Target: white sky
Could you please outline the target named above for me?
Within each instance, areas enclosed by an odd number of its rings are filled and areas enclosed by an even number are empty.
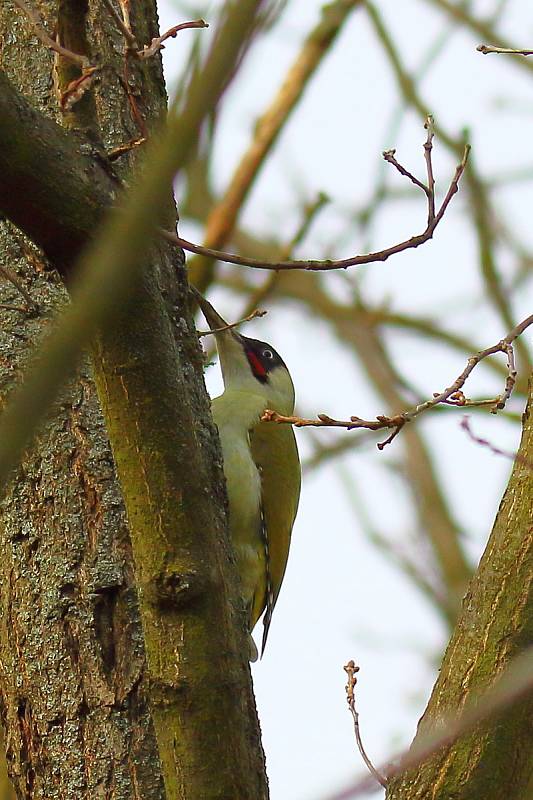
[[[346,480],[357,486],[357,494],[378,529],[400,545],[409,541],[415,519],[404,490],[387,468],[401,453],[401,437],[383,454],[372,443],[305,479],[287,574],[274,617],[265,658],[252,668],[273,800],[319,800],[363,772],[345,702],[343,664],[352,657],[359,664],[358,707],[366,749],[377,764],[410,741],[434,681],[446,631],[426,601],[366,539],[348,498]],[[292,118],[246,204],[241,222],[259,234],[275,231],[289,237],[299,222],[298,204],[324,190],[332,197],[331,208],[321,216],[300,255],[321,257],[339,234],[338,216],[367,202],[380,169],[380,151],[396,146],[399,161],[423,176],[422,124],[409,112],[392,138],[386,137],[398,97],[392,74],[363,10],[356,11]],[[447,39],[444,51],[422,81],[423,97],[432,102],[435,119],[454,135],[468,126],[476,165],[487,176],[533,164],[531,141],[533,81],[502,56],[483,56],[474,51],[479,40],[459,31]],[[497,341],[505,332],[494,313],[485,307],[473,236],[465,220],[465,196],[458,195],[432,243],[383,263],[363,268],[366,300],[389,301],[394,310],[438,317],[448,328],[472,337],[482,348]],[[246,327],[247,334],[272,342],[288,363],[297,389],[299,410],[306,414],[326,411],[333,416],[373,416],[384,411],[347,349],[341,349],[324,324],[287,305]],[[270,99],[324,3],[314,0],[291,0],[278,26],[256,46],[226,100],[216,147],[215,184],[222,191],[251,135],[252,125]],[[459,428],[460,414],[452,411],[419,422],[431,440],[438,467],[473,560],[481,554],[509,472],[509,463],[472,444]],[[402,52],[407,67],[414,70],[444,29],[443,17],[422,0],[377,0],[377,5]],[[393,334],[387,340],[396,362],[427,395],[449,384],[464,367],[463,356],[406,335]],[[389,205],[376,219],[371,243],[375,250],[423,230],[426,208],[421,200]],[[530,184],[516,184],[498,195],[500,218],[513,225],[527,245],[532,246]],[[502,28],[519,46],[533,46],[533,18],[523,2],[508,0]],[[517,449],[519,430],[502,420],[478,416],[472,421],[474,429],[505,449]],[[165,62],[170,85],[195,33],[185,32],[167,44]],[[437,140],[434,163],[441,191],[445,190],[455,164]],[[177,3],[160,0],[161,29],[198,15],[198,8],[184,16]],[[489,372],[480,370],[470,387],[469,395],[496,394],[500,389]],[[223,316],[237,318],[242,304],[223,293],[215,296]],[[513,305],[517,321],[531,311],[524,290]],[[362,245],[355,232],[338,256],[355,253]],[[342,292],[345,286],[336,275],[324,278],[333,292]],[[482,14],[493,12],[497,0],[473,3]],[[218,378],[211,369],[207,378],[212,394],[221,390]],[[182,223],[181,234],[199,239],[199,228]],[[306,430],[296,432],[301,453],[308,451]],[[503,111],[494,104],[504,100],[515,107]],[[394,185],[404,188],[399,176],[391,175]],[[201,13],[208,21],[215,16],[203,7]],[[197,34],[208,38],[213,29]]]

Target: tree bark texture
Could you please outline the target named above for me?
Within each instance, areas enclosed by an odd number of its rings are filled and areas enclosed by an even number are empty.
[[[188,307],[186,276],[180,256],[166,246],[154,247],[132,301],[126,309],[117,308],[117,324],[94,343],[92,370],[86,364],[62,396],[31,454],[25,458],[2,504],[0,579],[0,688],[11,773],[20,798],[173,798],[265,798],[267,793],[263,758],[247,662],[242,611],[226,537],[220,451],[210,418],[199,347]],[[2,208],[42,246],[53,265],[64,275],[113,194],[114,178],[104,152],[147,133],[164,113],[166,99],[159,57],[126,66],[122,36],[98,0],[62,0],[37,4],[48,32],[58,31],[61,43],[104,67],[92,89],[67,113],[58,112],[58,95],[75,76],[71,65],[54,58],[34,36],[30,23],[10,2],[0,6],[1,65],[10,80],[36,108],[71,130],[73,158],[59,161],[52,143],[64,141],[58,131],[25,143],[30,166],[25,202],[2,200]],[[2,223],[2,263],[22,278],[40,310],[35,314],[2,310],[0,379],[4,400],[57,309],[67,298],[61,281],[42,253],[8,222]],[[130,3],[132,27],[141,45],[158,34],[155,2]],[[68,219],[76,235],[55,241],[57,219],[70,191],[72,204]],[[95,177],[76,197],[76,182],[68,172],[87,157]],[[19,303],[14,287],[1,283],[2,303]],[[118,178],[126,177],[133,160],[127,156],[118,166]],[[175,213],[169,200],[167,218],[170,225]]]
[[[517,458],[486,549],[464,600],[462,613],[445,655],[439,676],[426,711],[420,722],[414,745],[437,729],[441,721],[455,716],[469,700],[487,690],[504,671],[511,660],[533,644],[533,468],[533,380],[529,388],[529,401],[523,417],[523,434]],[[420,767],[390,782],[386,800],[525,800],[533,795],[533,696],[530,692],[527,697],[512,705],[496,718],[479,724],[474,731],[439,752]]]

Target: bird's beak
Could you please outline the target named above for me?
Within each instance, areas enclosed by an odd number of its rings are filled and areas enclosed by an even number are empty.
[[[211,304],[195,287],[191,286],[191,289],[202,312],[211,330],[218,331],[215,336],[224,381],[242,361],[247,364],[244,354],[242,337],[232,329],[227,329],[220,331],[218,329],[227,327],[227,323],[224,319],[215,309]]]
[[[207,299],[193,286],[190,286],[191,290],[211,330],[216,330],[220,328],[226,327],[228,323],[221,316]]]

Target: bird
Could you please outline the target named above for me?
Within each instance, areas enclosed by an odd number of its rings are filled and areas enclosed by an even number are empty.
[[[251,633],[263,614],[262,657],[265,649],[273,612],[285,574],[293,526],[298,508],[301,484],[301,469],[295,436],[291,425],[260,421],[265,409],[272,409],[283,415],[292,415],[294,411],[295,391],[288,368],[276,350],[268,343],[241,335],[228,325],[207,299],[192,287],[194,295],[215,337],[224,385],[223,393],[212,400],[212,415],[219,432],[228,499],[229,531],[241,583],[242,596],[247,616],[249,639],[249,661],[257,661],[258,652]]]

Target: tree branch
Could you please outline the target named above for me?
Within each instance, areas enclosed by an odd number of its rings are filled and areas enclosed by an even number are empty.
[[[59,55],[77,65],[83,70],[87,69],[90,65],[89,61],[86,56],[75,53],[59,44],[58,42],[51,38],[45,29],[41,19],[36,10],[24,0],[14,0],[16,6],[25,13],[28,18],[32,23],[34,32],[38,39],[49,49],[55,52]]]
[[[270,270],[295,270],[326,271],[346,268],[386,260],[391,256],[409,249],[417,248],[432,238],[435,230],[442,219],[451,200],[458,190],[458,185],[467,163],[470,147],[466,144],[461,162],[457,166],[447,192],[436,215],[434,211],[434,184],[431,190],[425,186],[400,165],[394,157],[394,151],[387,151],[383,154],[386,161],[392,164],[424,191],[428,200],[428,224],[423,233],[385,249],[364,255],[358,255],[339,260],[295,260],[272,262],[232,254],[195,244],[178,236],[170,231],[160,230],[160,234],[164,239],[181,247],[187,251],[237,265]],[[427,163],[431,164],[432,121],[425,124],[428,129],[428,137],[424,145]]]
[[[533,322],[533,314],[514,327],[504,339],[470,357],[464,370],[448,388],[441,392],[435,392],[432,398],[418,404],[413,408],[392,416],[380,415],[374,420],[365,420],[353,415],[349,420],[335,420],[326,414],[319,414],[316,419],[308,419],[280,414],[274,410],[266,409],[262,417],[262,421],[284,424],[291,424],[297,427],[340,427],[349,430],[365,428],[371,430],[394,429],[385,441],[378,443],[377,447],[381,450],[395,438],[405,425],[423,413],[439,404],[444,404],[463,408],[473,406],[490,405],[492,414],[504,408],[515,386],[517,374],[514,359],[513,343]],[[508,372],[503,392],[495,398],[482,400],[469,400],[463,395],[462,388],[474,369],[482,360],[499,352],[506,353],[508,360]]]
[[[487,546],[463,602],[462,612],[444,658],[429,704],[418,726],[417,734],[410,749],[389,760],[378,769],[387,777],[387,800],[446,800],[457,795],[475,798],[486,797],[489,786],[493,797],[521,800],[529,795],[531,776],[530,733],[533,710],[533,647],[531,643],[531,622],[533,611],[533,472],[522,463],[533,450],[533,382],[530,382],[528,403],[525,411],[522,438],[517,458]],[[327,800],[350,800],[375,786],[366,775],[344,789],[329,796]]]
[[[498,47],[482,44],[477,46],[476,50],[484,54],[504,54],[517,55],[528,56],[533,55],[533,50],[507,48],[503,47]]]
[[[199,19],[193,21],[177,24],[158,37],[153,38],[150,44],[145,46],[142,50],[137,51],[137,56],[142,59],[151,57],[164,48],[164,42],[170,38],[175,38],[180,31],[188,29],[205,28],[210,27],[203,19]]]
[[[114,203],[119,185],[110,168],[87,140],[73,136],[32,107],[0,70],[0,206],[0,210],[38,246],[61,272],[65,275],[88,239],[92,236],[106,209]]]
[[[488,294],[499,313],[505,328],[510,328],[514,323],[513,315],[510,307],[508,293],[503,285],[500,273],[493,252],[496,240],[495,225],[495,213],[490,202],[486,187],[472,164],[465,176],[470,195],[472,217],[476,228],[479,251],[479,263]],[[364,0],[368,15],[387,56],[405,102],[415,110],[423,119],[428,113],[427,105],[423,100],[412,77],[402,63],[399,52],[378,10],[370,0]],[[436,134],[457,157],[461,153],[464,145],[461,137],[454,137],[439,125],[435,124]],[[517,347],[528,369],[531,365],[531,357],[524,342],[520,340]],[[465,11],[447,0],[430,0],[437,5],[452,8],[463,18]],[[519,62],[533,68],[533,64],[523,59]]]
[[[363,760],[368,769],[377,782],[384,788],[387,786],[387,781],[383,776],[373,765],[364,748],[361,736],[359,722],[359,715],[356,709],[355,702],[355,687],[357,683],[356,673],[361,669],[356,665],[352,659],[343,667],[347,675],[346,693],[348,706],[353,719],[355,736],[358,749]]]
[[[221,250],[231,235],[242,207],[268,155],[315,74],[343,28],[344,24],[361,0],[337,0],[326,5],[321,9],[320,20],[306,38],[294,62],[287,72],[274,98],[254,126],[252,139],[237,166],[223,195],[211,210],[206,221],[204,243],[204,248]],[[191,281],[204,293],[212,276],[211,271],[212,257],[207,262],[203,259],[194,259],[189,266]]]

